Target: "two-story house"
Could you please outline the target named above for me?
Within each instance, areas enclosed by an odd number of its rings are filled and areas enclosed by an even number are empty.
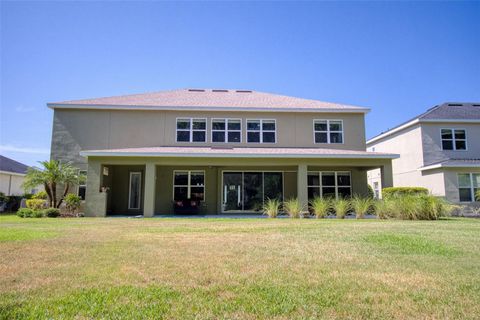
[[[86,198],[85,209],[88,216],[104,216],[110,214],[142,214],[147,217],[159,214],[194,211],[207,214],[260,212],[265,199],[272,198],[284,199],[296,197],[306,206],[308,199],[317,196],[338,197],[368,193],[367,170],[380,168],[383,185],[392,185],[391,161],[397,155],[366,151],[364,115],[370,110],[362,107],[323,102],[245,90],[180,89],[170,91],[53,103],[47,105],[54,110],[53,134],[51,152],[52,159],[73,162],[79,169],[87,172],[87,184],[79,187],[79,193]]]
[[[434,195],[446,197],[449,201],[457,203],[475,203],[475,192],[480,189],[480,103],[444,103],[428,110],[424,113],[367,141],[368,150],[378,152],[397,152],[401,157],[392,161],[393,171],[393,186],[420,186],[428,188]],[[377,192],[381,187],[380,174],[378,170],[369,171],[369,182]]]

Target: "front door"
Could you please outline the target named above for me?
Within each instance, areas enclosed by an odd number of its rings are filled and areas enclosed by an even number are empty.
[[[243,198],[242,181],[242,173],[224,173],[223,178],[223,203],[222,210],[226,212],[229,211],[241,211],[242,209]]]

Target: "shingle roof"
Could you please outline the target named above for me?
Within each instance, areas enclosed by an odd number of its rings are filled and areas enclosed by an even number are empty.
[[[248,90],[212,89],[180,89],[176,90],[163,91],[139,94],[128,95],[89,99],[65,101],[53,103],[48,103],[48,106],[53,108],[64,107],[74,107],[93,108],[102,106],[113,107],[142,107],[145,109],[155,109],[160,107],[173,109],[192,108],[206,110],[220,108],[237,108],[250,110],[263,109],[269,111],[296,109],[306,111],[336,110],[354,112],[366,112],[370,109],[363,107],[299,98],[281,95]]]
[[[480,119],[480,103],[444,103],[430,109],[426,112],[418,117],[420,119],[433,119],[437,120],[450,119]]]
[[[29,167],[28,166],[16,161],[6,157],[0,155],[0,171],[11,172],[13,173],[24,174],[26,173]]]
[[[358,158],[383,158],[388,159],[397,158],[398,156],[394,154],[353,150],[326,149],[322,148],[279,148],[241,147],[237,148],[221,147],[146,147],[144,148],[109,149],[99,150],[86,150],[79,153],[84,156],[136,156],[191,157],[248,157],[253,158],[257,157],[261,158],[265,157],[282,158],[349,158],[353,159]]]

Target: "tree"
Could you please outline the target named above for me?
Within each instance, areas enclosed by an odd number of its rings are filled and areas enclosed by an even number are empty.
[[[38,162],[42,165],[42,170],[35,168],[29,168],[27,172],[23,186],[26,189],[35,187],[39,185],[43,185],[47,194],[50,207],[59,208],[62,203],[64,198],[68,193],[69,189],[75,184],[78,184],[84,180],[84,176],[80,175],[77,168],[73,167],[70,163],[65,163],[55,160],[48,161],[44,161]],[[57,200],[57,187],[63,186],[63,192],[60,198]]]

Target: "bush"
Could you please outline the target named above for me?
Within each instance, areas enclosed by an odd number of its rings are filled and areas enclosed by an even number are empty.
[[[428,189],[421,187],[390,187],[388,188],[383,188],[382,190],[382,194],[383,198],[388,198],[394,196],[418,195],[428,195]]]
[[[27,218],[32,217],[33,213],[33,210],[29,208],[22,208],[18,210],[16,214],[18,215],[16,216],[23,218]]]
[[[7,196],[2,192],[0,192],[0,202],[8,203],[7,202],[9,201],[9,197]]]
[[[297,198],[293,198],[286,200],[284,203],[284,208],[288,215],[292,218],[299,218],[303,217],[303,209],[304,209]]]
[[[419,195],[413,195],[397,196],[385,199],[376,203],[375,208],[378,217],[382,219],[391,218],[406,220],[436,220],[442,217],[449,216],[456,206],[451,204],[443,198],[439,198],[432,195],[427,195],[421,194]]]
[[[475,197],[476,201],[480,201],[480,190],[479,190],[475,193]]]
[[[328,198],[316,197],[310,202],[310,207],[312,211],[316,218],[325,218],[331,210],[332,208],[332,204],[331,199]]]
[[[44,210],[33,210],[31,217],[34,218],[41,218],[45,216],[44,214]]]
[[[354,211],[357,219],[361,219],[365,217],[365,213],[366,214],[370,211],[374,204],[372,198],[365,198],[357,195],[352,198],[351,203],[351,207]]]
[[[30,200],[26,200],[26,204],[27,208],[29,208],[33,210],[40,210],[46,207],[46,204],[45,200],[41,199],[28,199]]]
[[[78,195],[71,193],[70,193],[66,195],[64,200],[68,211],[73,214],[80,208],[81,203],[81,199]]]
[[[267,199],[264,205],[263,209],[263,213],[267,215],[268,217],[272,218],[276,218],[280,209],[281,203],[278,199]]]
[[[33,195],[32,198],[33,199],[38,199],[47,200],[48,196],[46,192],[47,191],[39,191],[39,192]]]
[[[43,210],[43,215],[47,217],[54,218],[60,216],[60,210],[56,208],[48,208]]]
[[[341,198],[340,198],[333,201],[333,207],[337,218],[341,219],[345,218],[346,214],[351,210],[351,204],[349,200]]]

